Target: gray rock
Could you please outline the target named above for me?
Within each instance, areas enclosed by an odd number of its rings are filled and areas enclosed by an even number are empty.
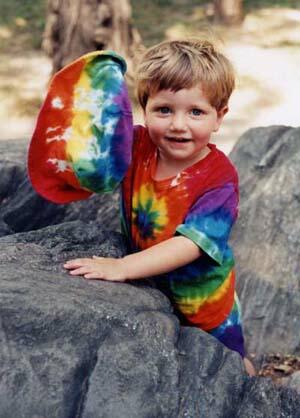
[[[93,221],[100,222],[108,228],[119,230],[119,192],[117,191],[111,194],[95,195],[87,200],[64,205],[58,205],[50,202],[37,195],[33,189],[27,177],[26,170],[26,152],[28,141],[22,140],[0,141],[0,168],[1,172],[0,185],[1,212],[0,223],[0,236],[4,236],[11,233],[29,231],[41,228],[46,226],[74,220]]]
[[[300,190],[299,186],[300,170],[300,129],[277,126],[272,127],[251,129],[243,135],[230,155],[239,172],[241,193],[240,216],[232,236],[232,243],[236,257],[238,289],[242,303],[245,332],[249,351],[259,354],[270,352],[279,352],[300,355],[300,335],[299,331],[300,313],[300,224],[299,220],[300,206]]]
[[[0,417],[29,418],[35,417],[136,418],[171,418],[266,417],[297,418],[300,407],[300,397],[287,389],[277,389],[267,380],[246,377],[240,355],[228,350],[210,335],[194,328],[181,328],[165,296],[146,282],[114,283],[70,277],[62,268],[62,263],[70,258],[95,254],[118,257],[126,251],[122,238],[119,234],[100,229],[98,225],[76,221],[33,231],[0,238]]]
[[[0,184],[0,193],[1,205],[5,202],[8,197],[15,193],[19,185],[24,179],[26,174],[25,157],[26,153],[27,141],[21,140],[22,141],[10,140],[8,141],[0,141],[0,167],[1,171]]]
[[[270,380],[261,378],[256,378],[247,381],[243,388],[244,392],[244,397],[240,405],[237,405],[236,416],[238,418],[281,418],[283,417],[300,418],[300,412],[299,404],[300,398],[295,391],[284,388],[276,387]]]
[[[292,374],[292,375],[288,377],[284,383],[286,386],[296,391],[299,395],[300,397],[300,371],[297,371]]]

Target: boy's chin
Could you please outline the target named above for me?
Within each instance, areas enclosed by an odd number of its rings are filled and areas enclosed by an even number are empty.
[[[181,164],[192,165],[201,160],[205,158],[211,151],[209,147],[207,146],[206,146],[200,150],[198,150],[194,152],[188,152],[188,150],[187,149],[185,153],[184,150],[173,150],[168,152],[164,152],[161,154],[163,159],[167,162],[168,162],[172,163],[177,162]]]

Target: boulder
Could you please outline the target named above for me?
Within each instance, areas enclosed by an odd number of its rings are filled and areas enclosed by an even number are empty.
[[[28,141],[22,140],[19,141],[15,140],[8,140],[6,141],[0,141],[0,167],[1,171],[0,184],[0,196],[1,208],[2,210],[2,205],[6,203],[10,196],[14,194],[18,188],[20,184],[24,179],[26,175],[26,149]]]
[[[278,126],[251,129],[242,136],[229,156],[238,168],[240,180],[240,215],[232,235],[231,241],[236,257],[238,291],[242,304],[244,327],[248,350],[259,354],[277,352],[300,355],[300,335],[299,331],[300,313],[300,226],[299,218],[300,208],[300,129]]]
[[[289,377],[287,379],[286,383],[285,383],[287,387],[294,389],[299,395],[300,397],[300,371],[296,371]]]
[[[226,348],[211,336],[195,328],[180,327],[167,298],[149,282],[114,283],[73,277],[63,270],[62,263],[71,257],[97,255],[121,257],[127,251],[120,234],[102,229],[95,223],[77,221],[47,227],[39,230],[0,237],[0,417],[28,418],[37,417],[129,418],[158,417],[169,418],[267,417],[296,418],[300,408],[300,397],[292,390],[276,387],[267,379],[246,377],[240,356]]]
[[[0,141],[0,168],[1,172],[0,187],[1,210],[0,223],[0,237],[17,232],[31,231],[43,227],[63,222],[77,220],[101,222],[104,227],[119,230],[119,194],[118,190],[110,194],[94,195],[90,199],[65,205],[60,205],[49,202],[38,195],[33,189],[28,179],[26,169],[26,152],[29,141],[21,140]]]

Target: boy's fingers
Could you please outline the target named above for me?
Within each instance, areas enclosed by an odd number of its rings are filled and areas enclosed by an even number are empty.
[[[84,275],[85,279],[103,279],[102,274],[100,273],[95,273],[92,272],[88,273]]]
[[[70,273],[72,275],[84,275],[90,272],[90,269],[88,267],[84,266],[82,267],[81,267],[71,270]]]
[[[67,269],[72,269],[73,267],[73,265],[68,263],[66,263],[62,266]]]
[[[64,265],[65,268],[74,268],[82,266],[82,265],[87,263],[87,262],[92,260],[88,259],[74,259],[72,260],[68,260]]]

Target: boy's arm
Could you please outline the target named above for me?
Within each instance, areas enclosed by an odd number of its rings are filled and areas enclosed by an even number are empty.
[[[176,269],[193,261],[201,255],[201,251],[197,245],[191,240],[183,236],[177,236],[169,239],[142,251],[129,255],[119,259],[98,257],[70,260],[63,266],[70,271],[70,275],[81,275],[88,279],[102,279],[112,281],[121,281],[139,279],[163,274]]]

